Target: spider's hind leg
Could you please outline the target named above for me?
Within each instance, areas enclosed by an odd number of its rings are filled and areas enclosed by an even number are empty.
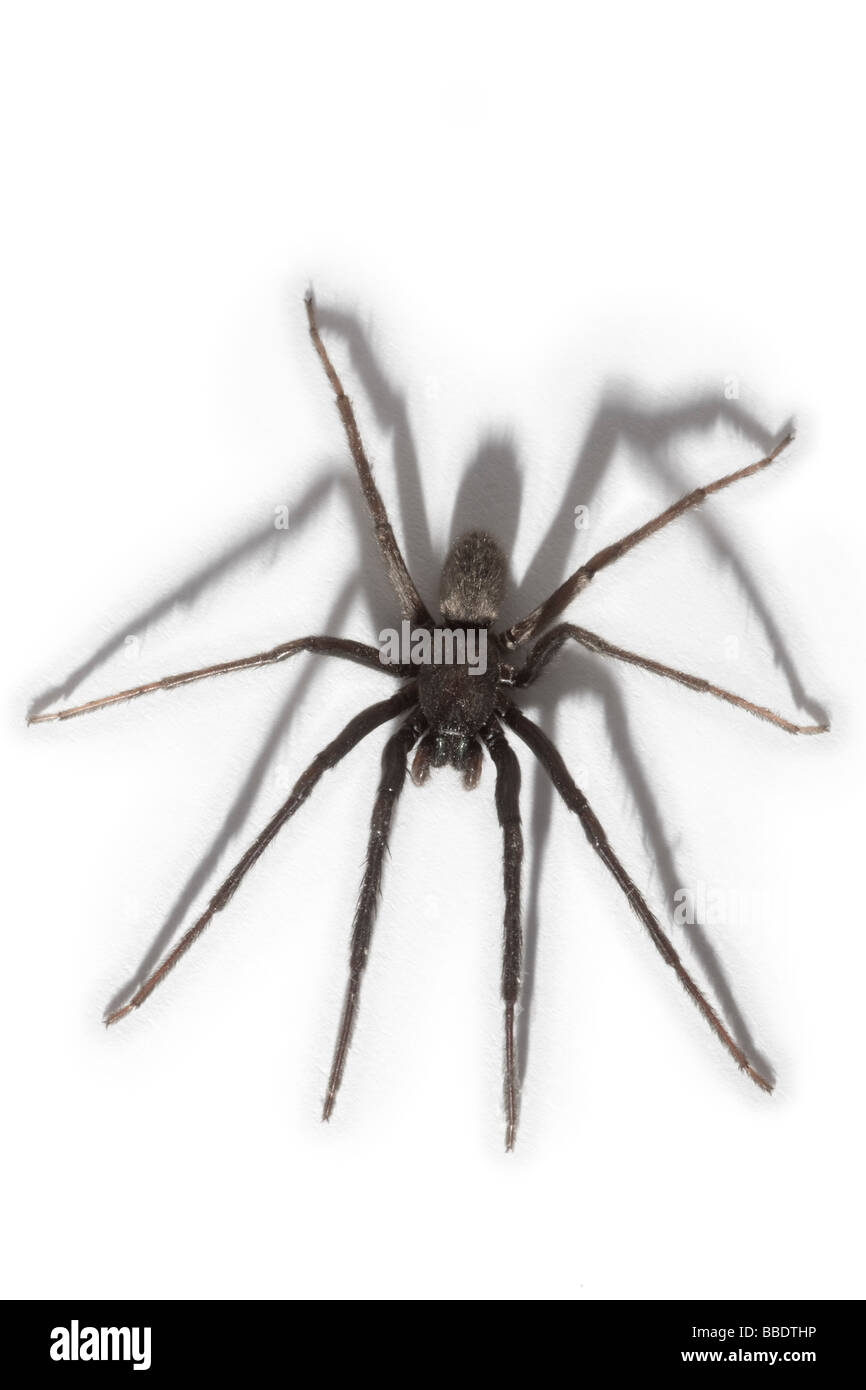
[[[588,584],[597,572],[620,558],[636,546],[694,507],[699,506],[706,498],[738,481],[751,477],[771,465],[793,441],[794,435],[790,430],[765,458],[695,489],[646,523],[589,558],[541,604],[531,613],[510,627],[501,637],[506,649],[513,649],[544,630]]]
[[[394,808],[405,782],[408,754],[424,728],[423,720],[417,708],[386,743],[382,755],[382,772],[372,814],[365,869],[353,923],[350,953],[350,972],[322,1116],[325,1121],[330,1119],[343,1074],[356,1019],[362,975],[366,965],[381,886],[383,865]]]
[[[400,604],[402,615],[418,626],[432,625],[432,619],[409,572],[389,519],[386,508],[373,476],[372,468],[366,454],[353,408],[322,340],[318,325],[314,298],[311,289],[305,297],[309,331],[312,342],[332,389],[356,469],[364,498],[388,577]]]

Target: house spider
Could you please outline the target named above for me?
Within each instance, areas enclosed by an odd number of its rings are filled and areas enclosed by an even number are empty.
[[[395,694],[364,709],[313,759],[283,803],[219,887],[200,916],[124,1005],[105,1015],[109,1026],[141,1006],[229,900],[271,841],[309,796],[321,777],[375,729],[399,717],[401,721],[384,745],[381,776],[373,807],[364,873],[352,927],[348,982],[323,1109],[323,1120],[330,1119],[343,1075],[357,1013],[362,979],[369,952],[391,822],[413,748],[412,781],[423,786],[433,769],[447,764],[460,772],[467,790],[478,785],[485,748],[495,767],[495,804],[503,836],[504,916],[501,992],[504,1004],[504,1091],[507,1150],[513,1147],[519,1114],[514,1018],[522,983],[521,872],[523,845],[519,804],[520,766],[504,731],[511,729],[535,755],[568,808],[576,814],[591,845],[616,880],[658,950],[737,1065],[765,1092],[773,1084],[754,1067],[684,966],[669,937],[615,853],[601,825],[550,738],[520,710],[513,694],[532,685],[566,642],[574,641],[598,655],[614,658],[724,700],[795,735],[826,732],[827,724],[800,725],[707,681],[613,645],[592,632],[569,623],[551,624],[603,568],[715,493],[770,466],[793,441],[789,432],[765,458],[687,494],[660,514],[587,560],[532,612],[503,632],[493,631],[505,588],[506,558],[499,544],[483,531],[471,531],[454,542],[443,567],[439,600],[442,623],[430,614],[409,573],[372,474],[352,407],[320,336],[312,293],[305,300],[311,339],[332,388],[385,568],[405,622],[432,635],[447,625],[459,635],[485,638],[487,668],[473,670],[466,661],[448,664],[431,660],[385,663],[377,647],[324,634],[299,638],[258,654],[167,677],[59,711],[30,715],[30,724],[67,719],[128,699],[233,671],[281,662],[302,651],[338,657],[384,672],[401,682]],[[527,651],[522,664],[512,664],[511,653]]]

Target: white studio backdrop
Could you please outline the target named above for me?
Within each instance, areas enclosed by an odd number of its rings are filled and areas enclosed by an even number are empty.
[[[5,1297],[525,1298],[862,1297],[861,806],[863,233],[859,54],[845,7],[729,6],[362,6],[315,12],[275,5],[34,6],[5,13],[0,89],[4,120],[3,329],[6,626],[2,1176]],[[474,524],[496,532],[511,553],[506,623],[530,609],[583,559],[698,485],[759,458],[794,418],[798,441],[773,469],[718,496],[601,575],[566,615],[607,637],[804,720],[828,711],[831,735],[797,740],[715,700],[586,653],[568,652],[525,706],[555,738],[628,867],[723,1012],[778,1076],[772,1099],[739,1075],[666,968],[579,830],[522,751],[530,1028],[518,1145],[504,1155],[498,986],[502,891],[491,765],[473,796],[446,770],[400,801],[358,1028],[332,1124],[319,1124],[383,733],[329,774],[195,948],[141,1011],[106,1033],[101,1013],[151,952],[187,927],[318,749],[361,707],[392,689],[379,673],[309,657],[163,694],[67,723],[25,728],[30,702],[52,689],[67,703],[323,630],[372,641],[395,617],[335,409],[306,333],[302,296],[311,282],[409,563],[431,603],[449,540]],[[698,919],[670,926],[678,890]]]

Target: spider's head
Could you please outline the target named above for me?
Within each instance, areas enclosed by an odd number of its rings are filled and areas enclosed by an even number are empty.
[[[443,568],[440,586],[440,609],[446,622],[470,627],[489,627],[498,615],[504,592],[506,573],[506,560],[501,547],[490,535],[479,530],[473,530],[458,538],[451,547]]]
[[[476,787],[481,774],[482,762],[481,735],[494,713],[499,677],[499,645],[495,635],[484,629],[434,629],[432,636],[432,659],[420,666],[417,679],[418,699],[422,715],[427,724],[427,731],[419,746],[412,770],[413,780],[420,786],[426,781],[431,769],[449,765],[461,773],[467,790]],[[484,657],[483,662],[470,662],[466,658],[476,639]],[[441,636],[441,660],[437,660],[437,642]],[[454,640],[454,647],[443,639],[450,636]]]
[[[412,778],[420,786],[428,779],[431,769],[449,765],[461,773],[467,790],[476,787],[481,774],[483,752],[478,735],[493,713],[499,668],[497,639],[487,631],[498,615],[505,585],[506,561],[500,545],[486,533],[475,529],[455,540],[443,566],[440,588],[440,608],[446,626],[432,631],[434,656],[421,665],[418,676],[419,705],[429,728],[420,743],[412,766]],[[436,641],[441,637],[457,638],[458,660],[436,657]],[[470,649],[483,651],[483,664],[466,657]],[[442,650],[454,651],[450,641]]]

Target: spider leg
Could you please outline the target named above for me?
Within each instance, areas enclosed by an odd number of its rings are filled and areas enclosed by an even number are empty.
[[[28,716],[27,724],[32,724],[67,719],[160,690],[164,690],[233,671],[277,663],[304,651],[344,658],[405,679],[413,674],[411,667],[382,662],[379,651],[372,646],[351,640],[325,636],[310,636],[293,640],[262,653],[166,677],[57,711]]]
[[[409,685],[387,700],[372,705],[355,716],[335,739],[318,754],[297,781],[289,796],[234,867],[211,899],[206,909],[169,954],[149,976],[125,1005],[109,1013],[105,1019],[107,1025],[114,1024],[143,1003],[206,928],[215,914],[225,907],[245,876],[280,830],[307,799],[324,772],[333,767],[365,737],[382,724],[404,711],[416,701],[415,685]]]
[[[740,480],[751,476],[772,464],[794,439],[793,433],[789,433],[765,458],[690,492],[650,521],[598,552],[582,565],[540,605],[527,616],[511,626],[501,637],[507,649],[519,646],[550,624],[589,583],[598,571],[617,560],[635,546],[689,510],[699,505],[709,496]]]
[[[708,681],[610,644],[598,635],[571,624],[563,623],[548,631],[531,650],[526,662],[514,680],[515,687],[526,687],[534,683],[545,667],[567,640],[574,640],[593,652],[612,657],[662,676],[672,679],[694,691],[711,694],[793,734],[816,734],[828,731],[829,724],[799,725],[788,721],[769,709],[714,685]]]
[[[433,621],[422,600],[408,570],[389,520],[385,506],[374,479],[371,467],[365,451],[351,402],[346,394],[321,338],[317,322],[313,295],[311,290],[305,297],[310,336],[336,398],[336,402],[356,468],[364,498],[373,523],[379,548],[391,583],[398,599],[403,617],[420,626],[432,625]]]
[[[514,1021],[520,986],[522,955],[521,907],[521,874],[523,847],[519,798],[521,776],[519,763],[498,722],[494,719],[482,735],[496,768],[495,800],[498,818],[503,832],[503,863],[505,902],[501,991],[505,1007],[505,1067],[506,1151],[514,1147],[518,1117],[518,1092],[515,1050]]]
[[[670,965],[709,1025],[743,1071],[764,1091],[771,1092],[772,1084],[753,1067],[685,968],[673,945],[638,889],[611,848],[605,832],[585,797],[573,781],[559,752],[543,731],[512,704],[508,704],[501,713],[505,721],[527,745],[545,769],[568,808],[577,814],[589,842],[619,884],[665,962]]]
[[[354,918],[351,939],[349,976],[322,1116],[324,1122],[330,1119],[341,1082],[357,1014],[362,975],[366,966],[381,886],[383,865],[394,808],[404,785],[409,751],[426,725],[416,709],[388,740],[383,750],[381,775],[372,813],[365,868]]]

